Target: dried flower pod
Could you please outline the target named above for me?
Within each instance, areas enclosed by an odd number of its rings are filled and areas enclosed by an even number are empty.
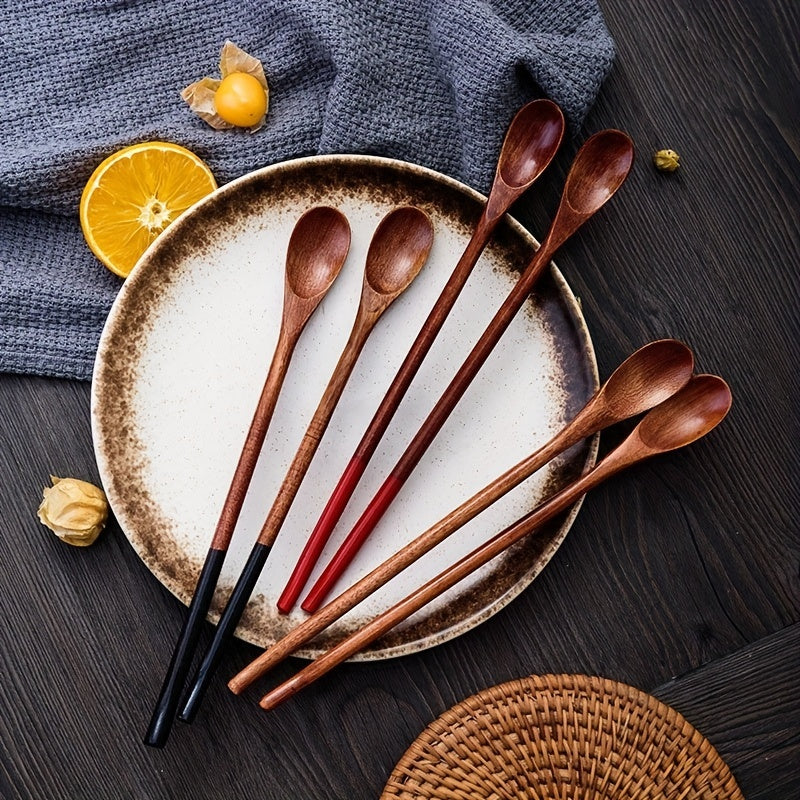
[[[222,79],[205,77],[182,90],[181,96],[187,103],[192,111],[216,130],[224,130],[236,127],[244,127],[252,133],[263,127],[269,104],[269,90],[263,66],[259,60],[248,54],[230,41],[226,41],[221,50],[219,67]],[[225,78],[238,73],[248,75],[255,79],[263,91],[263,96],[254,97],[258,113],[252,124],[238,125],[220,115],[215,102],[215,96]]]
[[[680,165],[680,157],[678,153],[671,149],[663,149],[656,152],[653,157],[653,163],[658,170],[668,172],[672,172],[678,169]]]
[[[43,489],[43,499],[38,510],[38,516],[41,522],[55,533],[63,541],[74,546],[87,546],[93,543],[104,527],[108,516],[108,504],[104,492],[92,484],[78,479],[50,476],[53,485]]]

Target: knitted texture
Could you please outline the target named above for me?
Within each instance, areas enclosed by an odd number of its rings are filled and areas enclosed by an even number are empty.
[[[370,153],[412,161],[445,173],[486,192],[504,133],[516,109],[535,96],[548,96],[560,104],[574,131],[578,128],[613,60],[613,45],[594,0],[157,0],[22,0],[0,6],[0,39],[7,62],[0,106],[0,370],[89,379],[101,327],[121,282],[102,267],[84,243],[76,213],[82,189],[98,162],[119,148],[138,141],[167,140],[186,146],[208,162],[220,185],[247,172],[285,159],[319,153]],[[270,108],[266,125],[260,132],[214,131],[191,113],[178,95],[183,87],[205,75],[217,75],[219,49],[228,38],[263,62],[270,86]]]

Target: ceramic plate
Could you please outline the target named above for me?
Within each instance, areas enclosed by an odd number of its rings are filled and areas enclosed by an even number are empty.
[[[92,425],[100,473],[112,507],[125,535],[155,576],[184,603],[189,603],[278,338],[286,246],[296,220],[308,209],[321,203],[339,208],[351,222],[353,243],[342,273],[308,325],[295,352],[224,567],[210,618],[216,619],[249,552],[347,338],[355,315],[367,248],[378,221],[396,205],[413,204],[431,214],[436,239],[428,262],[414,283],[383,316],[366,345],[277,541],[237,634],[246,640],[266,647],[306,615],[279,615],[275,603],[312,527],[401,362],[469,239],[485,199],[465,186],[429,170],[401,162],[366,156],[320,156],[273,165],[230,183],[201,202],[168,229],[145,254],[119,293],[101,337],[93,380]],[[551,268],[515,319],[385,517],[336,587],[336,594],[544,442],[579,409],[598,385],[592,346],[577,303],[556,267]],[[507,220],[485,252],[419,372],[312,577],[316,578],[433,406],[530,259],[536,243],[515,221]],[[496,560],[374,644],[361,658],[383,658],[422,649],[457,635],[488,618],[528,585],[562,541],[576,510]],[[301,655],[314,656],[325,643],[390,605],[529,510],[594,459],[595,445],[589,442],[532,477],[342,619]]]

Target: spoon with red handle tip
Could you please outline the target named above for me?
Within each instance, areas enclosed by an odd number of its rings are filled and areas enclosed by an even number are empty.
[[[305,585],[330,535],[345,509],[381,439],[486,245],[495,229],[512,204],[531,186],[549,164],[560,146],[564,128],[564,117],[558,106],[548,100],[537,100],[526,105],[517,113],[508,130],[500,154],[493,184],[484,209],[468,244],[405,358],[323,511],[278,602],[279,611],[288,614]]]
[[[488,507],[556,456],[583,439],[616,423],[644,412],[665,400],[684,386],[690,378],[693,370],[693,355],[687,346],[675,340],[660,340],[645,345],[626,359],[572,420],[547,443],[480,491],[295,628],[234,677],[228,684],[232,691],[238,693],[307,642]]]
[[[233,634],[261,573],[272,546],[285,520],[358,358],[377,321],[399,295],[410,285],[426,261],[433,241],[433,227],[427,213],[407,205],[393,210],[380,223],[374,234],[368,251],[359,306],[350,336],[264,523],[258,538],[230,596],[217,625],[214,636],[192,681],[178,716],[183,722],[191,722],[194,718],[224,650]]]
[[[316,611],[393,501],[462,396],[525,301],[556,250],[610,199],[625,180],[633,162],[633,145],[627,134],[614,130],[606,130],[592,136],[579,150],[568,175],[559,207],[547,235],[520,278],[397,463],[316,582],[301,605],[309,613]]]
[[[201,628],[207,614],[228,547],[246,495],[293,351],[306,323],[327,292],[343,266],[350,244],[350,228],[346,219],[337,209],[321,206],[307,211],[298,221],[290,238],[286,261],[283,309],[279,338],[259,400],[199,578],[144,740],[145,745],[163,747],[167,739]]]
[[[369,644],[432,600],[570,506],[587,492],[620,471],[650,457],[686,446],[705,435],[718,425],[727,414],[731,404],[731,393],[726,383],[717,376],[701,375],[693,377],[684,388],[648,413],[626,439],[593,469],[561,491],[530,514],[500,533],[328,651],[294,676],[265,695],[260,702],[262,708],[269,710],[290,697]]]

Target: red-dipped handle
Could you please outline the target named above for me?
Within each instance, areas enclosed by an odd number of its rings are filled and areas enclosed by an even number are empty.
[[[311,614],[317,610],[335,583],[352,560],[364,542],[401,489],[405,482],[390,474],[379,490],[310,591],[300,607]]]
[[[299,559],[276,605],[281,613],[289,613],[294,606],[325,546],[366,468],[368,461],[360,458],[356,455],[352,458],[336,486],[305,546]]]

